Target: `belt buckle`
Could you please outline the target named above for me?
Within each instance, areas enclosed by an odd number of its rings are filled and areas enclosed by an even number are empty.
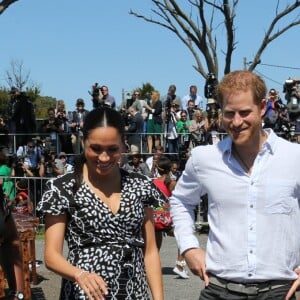
[[[235,283],[227,283],[226,286],[227,289],[231,291],[248,295],[257,295],[259,291],[259,288],[255,285],[246,285]]]

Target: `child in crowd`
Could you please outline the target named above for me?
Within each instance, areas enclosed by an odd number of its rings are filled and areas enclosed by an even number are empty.
[[[26,179],[22,179],[16,182],[16,191],[15,204],[13,210],[13,212],[21,214],[32,214],[33,209],[32,204],[32,202],[29,196],[28,186],[28,182]]]

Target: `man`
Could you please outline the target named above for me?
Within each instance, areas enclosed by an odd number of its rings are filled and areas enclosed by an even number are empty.
[[[20,162],[22,158],[24,168],[25,167],[27,167],[24,171],[31,172],[32,172],[33,176],[38,176],[38,165],[42,156],[42,150],[39,146],[35,145],[34,141],[30,140],[26,145],[19,146],[17,150],[17,158],[18,158]]]
[[[111,107],[112,109],[116,109],[116,103],[115,98],[111,95],[109,94],[109,90],[107,86],[103,85],[101,88],[102,96],[101,102],[105,105]]]
[[[17,89],[12,91],[12,97],[14,102],[11,103],[12,106],[9,108],[10,112],[9,112],[11,120],[13,121],[11,125],[15,127],[15,132],[18,134],[16,138],[17,142],[17,146],[25,144],[33,137],[29,134],[36,133],[36,121],[34,105],[26,94],[27,93],[21,92]]]
[[[188,120],[193,120],[194,115],[195,111],[197,108],[195,106],[195,102],[193,100],[189,100],[188,102],[188,106],[186,112],[187,110],[187,116]]]
[[[279,93],[273,88],[269,90],[268,97],[266,101],[266,111],[264,119],[264,127],[266,128],[270,128],[274,129],[276,121],[277,121],[278,117],[278,112],[276,108],[275,102],[277,101],[281,101],[280,98]]]
[[[203,101],[200,95],[197,94],[197,86],[195,85],[191,85],[189,90],[189,94],[183,97],[182,100],[182,107],[185,111],[188,107],[188,104],[189,100],[192,100],[197,108],[203,109]]]
[[[65,152],[60,152],[58,156],[54,161],[55,162],[55,166],[54,171],[56,175],[60,175],[65,174],[69,172],[72,172],[74,168],[72,165],[67,162],[67,156]]]
[[[157,145],[156,147],[155,145],[154,153],[153,155],[148,157],[145,161],[148,167],[151,172],[151,177],[156,178],[159,176],[157,168],[156,163],[159,157],[161,157],[164,153],[164,149],[161,145]]]
[[[47,113],[48,111],[48,119],[45,119],[41,125],[41,133],[49,135],[49,136],[51,140],[51,145],[52,149],[56,149],[60,146],[59,142],[58,135],[63,132],[62,121],[62,120],[56,117],[55,116],[55,109],[51,107],[49,107]]]
[[[262,129],[262,118],[266,110],[266,85],[259,76],[247,71],[235,71],[225,76],[217,88],[217,98],[222,109],[224,126],[229,136],[215,145],[194,148],[170,200],[172,216],[175,228],[175,234],[180,250],[192,272],[204,279],[206,288],[201,292],[200,300],[215,299],[295,299],[294,292],[300,284],[299,270],[300,248],[300,147],[276,136],[271,129]],[[198,240],[194,235],[194,217],[193,210],[198,203],[198,198],[208,193],[208,219],[210,228],[206,252],[199,247]]]
[[[129,107],[128,111],[130,115],[129,126],[126,126],[125,129],[127,133],[127,141],[130,147],[130,151],[133,152],[140,152],[141,148],[142,137],[144,125],[144,120],[140,112],[137,111],[135,107],[131,106],[132,107]]]
[[[70,122],[69,126],[71,130],[71,141],[74,155],[75,154],[79,154],[81,151],[83,147],[82,140],[82,130],[85,118],[88,112],[89,111],[85,109],[85,104],[84,99],[80,98],[78,98],[76,102],[76,110],[72,112],[69,120]]]
[[[166,115],[165,121],[164,136],[165,137],[168,150],[168,153],[171,154],[171,155],[174,160],[177,159],[177,154],[179,150],[179,143],[178,138],[179,136],[177,130],[177,123],[180,119],[180,104],[179,102],[176,98],[172,103],[172,104]]]
[[[142,100],[140,98],[140,94],[139,90],[135,90],[132,96],[132,102],[131,106],[134,107],[136,111],[141,113],[142,115],[143,111],[142,102],[141,102]],[[143,103],[144,106],[147,103]]]
[[[134,172],[145,175],[149,177],[151,177],[151,173],[149,169],[147,164],[143,161],[141,156],[139,152],[132,152],[130,156],[130,161],[124,164],[123,169],[128,170],[126,171]]]

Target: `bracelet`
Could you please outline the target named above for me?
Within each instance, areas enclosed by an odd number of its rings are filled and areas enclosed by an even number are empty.
[[[77,282],[80,276],[84,273],[89,273],[87,271],[83,270],[82,269],[79,273],[74,276],[76,282]]]

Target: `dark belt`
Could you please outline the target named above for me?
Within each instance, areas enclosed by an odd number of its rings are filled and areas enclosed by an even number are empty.
[[[291,285],[293,281],[283,280],[274,280],[257,283],[239,283],[222,279],[218,277],[210,275],[209,280],[210,283],[228,290],[230,291],[248,295],[256,295],[259,293],[265,292],[279,288],[285,286]]]

